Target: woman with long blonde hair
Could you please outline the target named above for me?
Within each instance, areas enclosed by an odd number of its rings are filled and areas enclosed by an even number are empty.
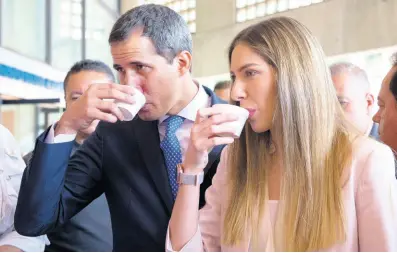
[[[346,120],[336,97],[323,52],[320,45],[306,27],[293,19],[281,17],[267,20],[247,28],[238,34],[231,44],[229,51],[230,70],[232,82],[231,98],[240,106],[249,111],[249,119],[240,138],[235,140],[230,136],[231,130],[223,123],[233,120],[233,116],[214,108],[207,108],[199,112],[191,134],[191,142],[181,168],[183,174],[197,175],[201,173],[206,164],[209,150],[216,145],[230,144],[224,151],[212,185],[206,193],[206,206],[198,212],[199,190],[197,183],[192,185],[181,184],[170,221],[166,250],[224,251],[397,251],[397,182],[394,176],[394,161],[392,151],[382,144],[360,135]]]

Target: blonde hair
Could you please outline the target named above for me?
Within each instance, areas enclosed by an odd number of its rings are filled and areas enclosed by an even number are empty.
[[[228,245],[237,245],[246,232],[250,232],[257,243],[261,224],[260,219],[268,207],[267,202],[268,187],[267,174],[271,161],[269,147],[273,137],[278,136],[282,146],[276,149],[281,154],[283,165],[278,220],[276,228],[276,249],[282,251],[312,251],[324,249],[345,239],[345,226],[342,196],[342,171],[351,163],[352,145],[354,135],[343,115],[343,111],[339,105],[321,46],[306,27],[292,18],[280,17],[266,20],[247,28],[238,34],[229,48],[229,63],[234,49],[238,44],[247,45],[262,57],[275,71],[278,96],[274,114],[273,127],[274,131],[257,134],[247,125],[241,138],[230,147],[228,158],[228,178],[229,200],[226,212],[222,238],[223,242]]]

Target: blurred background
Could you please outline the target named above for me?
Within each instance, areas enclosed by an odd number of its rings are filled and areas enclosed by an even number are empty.
[[[77,61],[84,59],[102,60],[111,66],[112,61],[107,40],[110,31],[114,23],[121,14],[136,6],[147,3],[154,3],[167,5],[182,15],[189,25],[194,41],[194,53],[193,75],[202,84],[212,88],[217,81],[229,79],[227,56],[227,47],[235,35],[244,28],[260,20],[276,16],[287,16],[295,18],[308,26],[321,43],[330,63],[341,61],[349,61],[366,70],[370,78],[372,91],[377,94],[383,77],[389,68],[389,59],[392,53],[397,51],[397,0],[156,0],[0,0],[0,122],[8,128],[18,140],[23,153],[30,151],[38,134],[59,118],[64,106],[62,82],[68,69]]]

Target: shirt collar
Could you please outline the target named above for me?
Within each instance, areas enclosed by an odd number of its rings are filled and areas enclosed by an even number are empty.
[[[208,95],[205,91],[202,85],[198,85],[199,87],[197,94],[195,96],[191,102],[176,115],[183,117],[185,120],[195,121],[198,109],[204,108],[208,106]],[[160,124],[166,120],[169,116],[170,115],[167,115],[160,118],[159,121]]]

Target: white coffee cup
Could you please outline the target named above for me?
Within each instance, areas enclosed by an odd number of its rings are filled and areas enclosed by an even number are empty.
[[[136,115],[143,106],[145,105],[146,101],[145,97],[142,92],[138,91],[140,90],[135,89],[135,93],[133,96],[135,103],[133,104],[129,104],[122,102],[116,102],[117,105],[121,111],[124,117],[124,121],[130,121],[134,119]]]
[[[227,104],[217,104],[212,107],[214,108],[220,108],[222,112],[223,113],[236,115],[239,118],[235,121],[227,122],[226,123],[222,123],[222,125],[226,125],[231,127],[234,131],[231,134],[233,138],[239,138],[247,120],[249,116],[249,111],[241,107],[233,105]],[[223,134],[218,136],[225,137],[230,136],[230,134]]]

